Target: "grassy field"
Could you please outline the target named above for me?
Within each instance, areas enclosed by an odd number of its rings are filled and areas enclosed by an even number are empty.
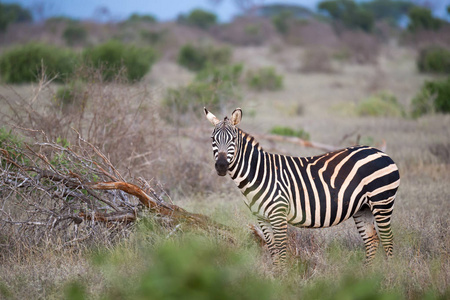
[[[168,58],[159,60],[141,82],[133,84],[105,83],[91,86],[89,92],[95,98],[82,118],[65,123],[71,116],[63,116],[58,124],[78,127],[110,157],[113,163],[132,181],[139,176],[157,181],[167,190],[174,203],[192,212],[204,214],[229,227],[234,241],[220,234],[182,226],[176,228],[163,226],[149,213],[143,214],[124,237],[111,242],[108,235],[100,235],[96,241],[62,248],[63,242],[43,242],[36,247],[12,243],[11,227],[4,224],[0,228],[0,298],[13,299],[184,299],[301,299],[450,299],[450,115],[434,114],[414,119],[407,117],[412,100],[424,81],[434,77],[419,74],[416,69],[416,51],[394,44],[382,45],[376,64],[359,64],[333,59],[329,73],[301,72],[306,53],[305,48],[289,46],[269,46],[233,47],[233,62],[244,62],[246,69],[272,65],[284,79],[284,88],[279,91],[256,91],[243,88],[242,100],[224,105],[221,111],[212,111],[219,117],[231,113],[235,105],[243,109],[242,129],[253,134],[267,134],[275,125],[304,129],[314,141],[342,147],[360,143],[376,146],[386,144],[386,151],[400,167],[401,182],[392,221],[394,236],[394,258],[388,262],[380,250],[372,267],[364,267],[364,247],[352,219],[331,229],[289,229],[288,265],[282,270],[273,269],[266,249],[258,246],[247,226],[256,222],[242,201],[243,197],[229,178],[218,178],[214,170],[209,137],[212,129],[200,110],[181,128],[164,121],[159,114],[166,89],[188,84],[196,76]],[[25,101],[41,114],[42,120],[54,120],[50,106],[59,84],[50,84],[37,93],[38,84],[0,86],[0,94],[3,100]],[[364,99],[383,91],[394,95],[405,111],[405,116],[367,116],[358,113],[358,106]],[[307,156],[321,154],[321,150],[259,140],[263,148],[290,155]],[[115,120],[126,130],[112,129],[100,123]],[[52,124],[23,120],[24,125],[41,125],[50,131]],[[11,114],[10,108],[2,104],[1,113]],[[56,131],[54,136],[71,131],[68,127]]]

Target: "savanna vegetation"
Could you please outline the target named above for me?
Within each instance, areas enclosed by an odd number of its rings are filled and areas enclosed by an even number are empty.
[[[267,5],[259,8],[246,5],[252,1],[237,1],[244,13],[228,23],[220,23],[214,13],[197,9],[180,16],[176,22],[160,22],[152,15],[134,14],[122,22],[97,23],[56,17],[41,23],[31,23],[31,13],[22,7],[0,4],[0,299],[445,299],[450,298],[450,81],[449,77],[450,25],[426,8],[407,1],[376,0],[370,1],[333,0],[320,2],[316,11],[299,6]],[[364,246],[352,220],[331,228],[317,230],[288,228],[288,262],[282,270],[273,267],[265,244],[259,238],[256,221],[242,201],[242,196],[230,178],[216,176],[210,142],[211,128],[203,113],[204,105],[220,118],[230,114],[236,106],[243,109],[242,129],[255,135],[264,149],[297,156],[310,156],[359,143],[377,147],[389,154],[400,168],[401,182],[393,216],[394,258],[388,261],[380,250],[372,266],[364,266]],[[398,26],[404,18],[410,18],[407,26]]]

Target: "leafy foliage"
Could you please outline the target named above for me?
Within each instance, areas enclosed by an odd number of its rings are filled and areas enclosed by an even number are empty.
[[[224,65],[228,63],[231,59],[231,52],[230,48],[226,47],[214,47],[210,45],[202,45],[196,46],[191,44],[187,44],[182,46],[179,52],[178,57],[178,63],[183,66],[192,71],[199,71],[211,65]]]
[[[435,112],[450,113],[450,76],[446,80],[426,81],[417,95],[413,98],[412,103],[412,117],[418,117],[425,114]]]
[[[373,14],[369,11],[360,6],[352,0],[329,0],[327,1],[320,2],[318,7],[320,11],[327,13],[334,21],[342,22],[347,28],[361,29],[367,32],[372,31],[374,23],[374,19]]]
[[[417,6],[410,9],[408,16],[410,21],[408,25],[408,29],[413,32],[420,30],[435,30],[439,29],[442,25],[442,21],[440,19],[434,18],[430,9],[425,8]]]
[[[200,9],[193,9],[187,16],[183,15],[179,15],[178,22],[189,25],[197,27],[203,29],[207,29],[213,25],[217,24],[217,16],[213,13]]]
[[[140,80],[150,69],[156,59],[156,55],[153,49],[149,47],[143,48],[124,44],[118,41],[113,40],[84,51],[83,56],[86,61],[102,71],[104,80],[110,81],[118,74],[123,66],[126,70],[127,78],[131,81]]]
[[[28,22],[32,21],[32,16],[29,10],[25,9],[18,4],[8,4],[0,3],[0,32],[6,30],[9,24],[14,23],[24,22]]]
[[[71,50],[45,44],[39,43],[31,43],[14,47],[4,52],[0,58],[0,71],[3,81],[10,83],[15,83],[34,82],[39,80],[40,73],[44,70],[46,75],[51,77],[57,75],[56,81],[62,81],[68,76],[72,74],[79,59],[77,55]]]
[[[272,67],[263,67],[256,70],[252,70],[247,73],[247,83],[252,89],[257,90],[268,90],[272,91],[279,90],[283,88],[283,76],[276,73],[275,69]]]
[[[404,116],[405,114],[404,110],[400,103],[397,100],[395,96],[389,93],[385,92],[380,92],[380,93],[373,95],[359,103],[357,107],[357,111],[358,115],[363,116],[374,116],[397,117]]]
[[[273,299],[274,293],[273,284],[254,273],[247,265],[254,260],[250,257],[243,257],[222,241],[209,239],[198,234],[188,233],[186,237],[177,237],[166,240],[155,239],[155,245],[148,245],[130,253],[128,249],[118,249],[114,251],[101,251],[94,256],[95,267],[102,271],[106,276],[109,288],[103,290],[103,299],[217,299],[221,300],[234,299]],[[88,289],[81,283],[70,283],[70,294],[85,294]],[[143,267],[131,270],[130,275],[126,277],[121,276],[123,268],[131,261],[138,263]],[[151,236],[167,234],[167,230],[162,230],[150,225],[148,231],[152,229]]]
[[[157,21],[157,20],[155,16],[146,14],[147,15],[142,15],[135,13],[133,13],[127,20],[126,22],[130,22],[132,23],[139,22],[152,23],[156,23]]]
[[[290,128],[292,127],[280,126],[274,126],[270,131],[271,134],[273,134],[285,136],[289,136],[296,137],[300,138],[304,140],[309,140],[310,138],[310,134],[301,128],[297,130]]]
[[[421,50],[418,58],[417,65],[420,71],[423,72],[439,73],[450,74],[450,50],[437,46],[432,46]]]
[[[370,12],[376,20],[386,20],[391,23],[398,23],[401,19],[403,17],[407,16],[408,11],[415,5],[411,2],[399,0],[372,0],[374,1],[361,2],[361,7]]]
[[[15,159],[16,159],[23,154],[19,154],[17,150],[23,147],[23,142],[14,134],[13,134],[12,130],[9,130],[4,127],[0,127],[0,149],[3,149],[7,151],[10,158]]]

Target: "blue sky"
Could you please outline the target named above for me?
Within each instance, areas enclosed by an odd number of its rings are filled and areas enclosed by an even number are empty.
[[[213,12],[218,15],[221,21],[228,21],[235,15],[239,13],[234,0],[223,0],[221,4],[217,5],[212,4],[215,1],[205,0],[108,0],[10,0],[3,0],[4,3],[19,3],[24,7],[30,9],[37,18],[62,15],[80,19],[92,19],[99,15],[94,12],[100,7],[107,7],[109,12],[113,20],[119,20],[127,18],[131,13],[148,14],[154,15],[161,21],[173,20],[181,13],[187,13],[195,8],[202,8]],[[271,1],[265,0],[263,4],[276,3],[290,3],[301,4],[314,9],[320,0],[295,0]],[[37,12],[41,9],[42,13]]]
[[[132,13],[147,14],[151,14],[157,17],[161,21],[174,20],[181,13],[187,13],[195,8],[202,8],[213,12],[219,16],[220,21],[227,21],[231,20],[233,16],[239,13],[239,11],[235,4],[235,0],[222,0],[220,5],[214,5],[212,0],[1,0],[1,2],[8,3],[20,3],[22,6],[31,10],[36,19],[40,19],[52,16],[66,16],[78,19],[95,19],[99,17],[98,9],[102,7],[106,7],[109,13],[107,19],[117,21],[125,19]],[[317,3],[323,0],[284,0],[280,1],[260,0],[254,2],[263,4],[281,3],[300,4],[315,10]],[[445,6],[450,4],[450,0],[413,0],[413,2],[420,3],[428,2],[433,4],[433,7],[438,16],[446,18]]]

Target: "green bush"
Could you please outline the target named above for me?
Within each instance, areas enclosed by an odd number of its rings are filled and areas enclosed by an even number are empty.
[[[273,67],[264,67],[256,70],[252,70],[247,73],[246,80],[249,87],[256,90],[271,90],[269,91],[279,90],[283,88],[283,76],[277,74]]]
[[[231,59],[231,52],[230,48],[226,47],[214,47],[210,45],[205,45],[195,46],[191,44],[187,44],[182,46],[179,52],[178,57],[178,63],[182,66],[192,71],[199,71],[209,66],[214,65],[223,65],[229,63]]]
[[[240,99],[240,94],[239,83],[242,72],[243,66],[239,64],[219,67],[210,67],[205,69],[198,73],[196,79],[190,84],[184,87],[175,88],[167,90],[163,103],[163,111],[162,115],[170,122],[176,122],[181,125],[184,121],[180,116],[199,115],[198,113],[205,106],[213,111],[217,111],[226,106],[230,106],[231,102],[235,101]],[[188,117],[189,121],[192,118]]]
[[[357,114],[361,116],[375,116],[396,117],[400,117],[405,115],[404,109],[401,105],[397,100],[395,96],[389,93],[385,92],[381,92],[371,96],[359,103],[356,108]]]
[[[18,4],[6,4],[0,3],[0,32],[6,30],[9,24],[13,23],[26,22],[32,22],[32,16],[29,10],[23,8]]]
[[[96,267],[105,277],[108,288],[103,289],[99,299],[162,299],[166,300],[185,299],[189,300],[206,299],[216,299],[223,300],[234,299],[263,300],[274,299],[275,290],[274,284],[255,273],[248,265],[255,260],[248,256],[246,257],[225,243],[187,233],[187,238],[170,239],[163,241],[157,241],[155,245],[147,245],[132,253],[127,249],[111,251],[101,251],[93,257]],[[78,295],[89,298],[87,285],[79,281],[70,283],[67,290],[67,295]],[[131,259],[134,264],[139,264],[140,268],[127,268]],[[129,269],[126,273],[122,271]]]
[[[186,120],[180,116],[198,115],[198,112],[202,111],[202,107],[207,107],[214,111],[218,111],[222,105],[235,98],[234,90],[225,89],[220,85],[216,85],[206,82],[194,82],[184,87],[176,88],[169,88],[167,91],[163,101],[163,107],[166,111],[162,114],[167,121],[172,123],[183,124]]]
[[[152,23],[156,23],[157,21],[156,17],[152,15],[142,15],[135,13],[133,13],[127,20],[126,22],[128,23],[128,22],[132,23],[139,22]]]
[[[140,39],[149,43],[153,45],[157,44],[163,41],[167,34],[167,31],[163,30],[159,31],[154,31],[143,29],[139,31],[139,33]]]
[[[300,138],[304,140],[309,140],[310,138],[310,134],[302,129],[295,130],[290,127],[280,126],[276,126],[271,129],[270,133],[273,134],[285,136],[289,136],[296,137]]]
[[[432,46],[421,50],[418,59],[417,64],[419,71],[424,72],[439,73],[450,74],[450,50],[440,47],[436,46]]]
[[[425,114],[435,112],[450,113],[450,76],[446,80],[442,80],[430,81],[425,82],[418,94],[413,98],[412,103],[412,117],[418,117]]]
[[[413,32],[420,30],[437,30],[441,27],[443,22],[440,19],[434,18],[430,9],[417,6],[413,6],[415,7],[411,8],[408,14],[409,20],[408,29]]]
[[[70,23],[63,32],[62,36],[65,41],[67,45],[71,46],[83,44],[86,42],[87,36],[87,31],[82,25],[75,23]]]
[[[110,41],[89,49],[85,50],[83,54],[85,61],[97,68],[98,68],[102,71],[103,79],[108,81],[113,80],[116,75],[120,72],[122,68],[125,68],[127,77],[131,81],[140,80],[150,69],[156,58],[156,55],[153,49],[148,47],[143,48],[127,45],[117,41]]]
[[[68,76],[72,74],[80,58],[71,50],[49,45],[38,43],[30,43],[23,45],[14,47],[4,52],[0,58],[0,73],[4,82],[9,83],[14,83],[35,82],[39,80],[43,68],[47,77],[58,76],[55,81],[62,81]]]
[[[193,9],[187,16],[181,15],[178,19],[179,22],[185,24],[197,27],[203,29],[207,29],[213,25],[217,24],[217,16],[214,14],[210,12],[200,9]]]
[[[360,29],[364,31],[368,32],[372,31],[374,24],[374,17],[372,13],[359,4],[352,0],[329,0],[327,1],[323,1],[319,3],[318,7],[320,11],[324,12],[335,21],[340,22],[349,28],[356,29]]]

